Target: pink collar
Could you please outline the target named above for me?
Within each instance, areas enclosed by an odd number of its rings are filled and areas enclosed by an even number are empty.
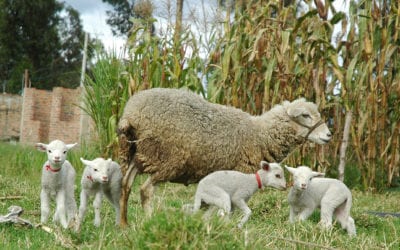
[[[51,168],[50,164],[46,165],[46,170],[49,171],[54,172],[55,173],[60,171],[61,169],[62,168],[55,169]]]
[[[256,174],[256,179],[258,184],[258,188],[261,189],[262,188],[262,184],[261,179],[257,171],[256,173],[255,176]]]

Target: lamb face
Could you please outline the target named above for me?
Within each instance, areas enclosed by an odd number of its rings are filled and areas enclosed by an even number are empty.
[[[65,162],[68,150],[74,147],[77,143],[71,144],[66,144],[63,142],[59,140],[55,140],[51,142],[49,143],[51,144],[37,143],[36,142],[36,147],[39,151],[46,152],[48,156],[48,160],[51,165],[61,167],[63,164]]]
[[[81,159],[82,163],[91,168],[91,175],[90,177],[93,182],[103,183],[107,183],[108,181],[108,172],[111,165],[112,161],[111,159],[106,160],[101,158],[98,158],[92,161],[86,160],[82,158]]]
[[[306,190],[311,182],[312,178],[317,177],[322,177],[326,174],[313,171],[309,168],[304,166],[300,166],[296,168],[285,166],[285,167],[293,176],[293,188],[297,190]]]
[[[298,135],[318,144],[324,144],[328,143],[331,139],[332,135],[327,126],[321,119],[321,117],[316,105],[310,102],[305,102],[304,99],[294,100],[291,104],[290,102],[287,113],[292,120],[297,124]]]
[[[261,161],[260,164],[262,171],[259,171],[260,177],[264,186],[269,186],[275,188],[279,190],[283,190],[286,189],[286,181],[284,177],[284,172],[281,166],[277,163],[269,163],[265,161]]]

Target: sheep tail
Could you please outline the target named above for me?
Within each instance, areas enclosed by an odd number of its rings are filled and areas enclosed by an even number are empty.
[[[135,136],[133,128],[127,119],[122,118],[119,123],[117,132],[118,136],[119,150],[119,157],[121,168],[122,174],[125,176],[127,170],[129,165],[132,164],[136,149],[136,146],[134,142],[135,140]]]
[[[120,224],[123,228],[128,225],[127,218],[127,206],[132,184],[135,177],[137,173],[137,168],[134,163],[134,157],[136,150],[135,139],[135,135],[134,130],[130,123],[127,119],[122,118],[118,125],[118,129],[119,157],[121,170],[123,177],[121,185],[120,210]]]

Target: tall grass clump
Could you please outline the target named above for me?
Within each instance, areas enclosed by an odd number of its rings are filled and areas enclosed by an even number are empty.
[[[129,96],[129,76],[122,55],[117,56],[115,52],[107,52],[101,51],[97,53],[96,62],[91,69],[90,73],[86,76],[84,84],[84,95],[82,108],[92,119],[94,123],[98,138],[99,147],[102,151],[103,157],[117,156],[116,150],[117,140],[116,130],[118,121],[122,114],[126,102]]]

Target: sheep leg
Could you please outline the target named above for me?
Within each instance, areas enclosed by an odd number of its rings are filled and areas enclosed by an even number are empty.
[[[94,211],[95,215],[94,224],[96,227],[99,227],[101,222],[100,213],[102,198],[102,194],[101,192],[97,192],[95,195],[95,197],[93,203]]]
[[[70,194],[68,194],[66,207],[67,209],[67,222],[69,223],[73,222],[76,218],[75,219],[77,209],[77,205],[73,196],[74,195],[74,191],[72,189]]]
[[[299,221],[303,221],[305,220],[313,213],[314,209],[310,208],[304,208],[298,215],[298,219]]]
[[[129,196],[131,191],[131,187],[136,175],[138,170],[135,166],[133,162],[131,162],[128,167],[127,171],[122,180],[121,189],[121,194],[119,202],[120,215],[118,216],[119,218],[121,227],[125,227],[128,225],[127,214],[127,208]]]
[[[289,222],[292,223],[294,223],[296,220],[297,213],[295,211],[293,207],[294,206],[290,206]]]
[[[65,190],[61,190],[57,193],[56,200],[56,211],[53,220],[56,222],[60,222],[63,227],[67,229],[68,225],[66,218],[65,203],[66,193],[65,195]]]
[[[198,211],[200,209],[201,205],[202,199],[198,192],[196,192],[194,203],[192,210],[192,213],[194,213]]]
[[[346,229],[349,235],[351,236],[355,236],[356,234],[356,230],[355,223],[353,218],[349,216],[348,219],[348,221]]]
[[[239,221],[238,228],[240,228],[241,229],[245,223],[246,223],[249,218],[251,214],[252,213],[250,208],[248,207],[246,203],[243,199],[238,199],[240,200],[233,199],[232,201],[234,204],[236,206],[243,211],[244,215],[240,222]]]
[[[88,195],[85,190],[82,190],[80,194],[80,203],[78,215],[78,220],[75,226],[75,230],[78,231],[80,230],[80,227],[83,221],[87,208]]]
[[[47,193],[43,190],[42,190],[40,195],[41,201],[41,223],[43,223],[43,224],[47,222],[50,211],[50,207],[49,202],[50,202],[50,198]]]
[[[144,207],[145,212],[147,215],[151,215],[152,214],[152,210],[151,201],[153,195],[154,189],[154,187],[152,181],[152,177],[150,176],[141,187],[140,191],[141,197],[141,202],[143,209]]]
[[[349,202],[347,199],[347,201],[335,209],[334,213],[336,218],[339,222],[340,223],[342,228],[346,230],[347,230],[348,234],[352,236],[352,235],[356,235],[355,223],[354,222],[353,218],[350,217],[349,212],[349,207],[351,207],[351,202],[349,205],[348,202]]]
[[[328,229],[332,226],[332,220],[334,208],[334,204],[332,204],[332,200],[330,201],[326,201],[324,197],[321,202],[321,216],[320,223],[323,228]]]

